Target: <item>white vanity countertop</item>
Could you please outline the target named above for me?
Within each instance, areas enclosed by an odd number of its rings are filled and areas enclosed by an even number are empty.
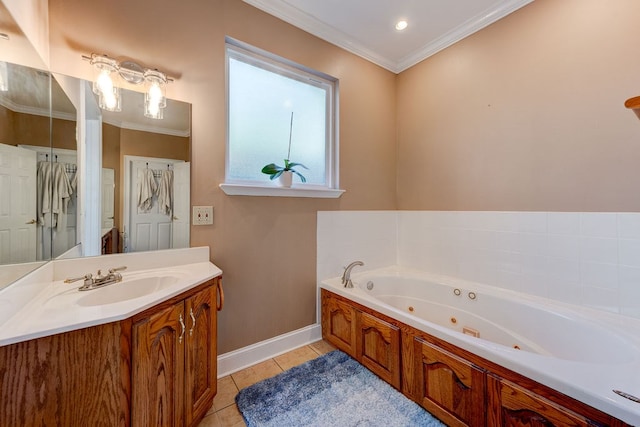
[[[36,274],[32,280],[27,280],[23,283],[15,283],[0,291],[0,346],[126,319],[149,308],[223,274],[221,270],[208,260],[208,247],[205,257],[201,250],[193,252],[185,251],[173,253],[174,260],[182,258],[183,263],[165,263],[163,267],[154,266],[146,260],[133,266],[126,262],[136,260],[122,255],[111,257],[95,257],[86,262],[75,259],[74,278],[90,272],[95,273],[92,267],[101,262],[112,267],[127,265],[128,269],[122,272],[122,282],[87,291],[77,291],[83,281],[67,284],[56,269],[68,274],[69,266],[54,266],[51,274]],[[136,285],[146,287],[144,292],[131,292]],[[191,263],[184,262],[186,257],[180,255],[195,255],[191,257]]]

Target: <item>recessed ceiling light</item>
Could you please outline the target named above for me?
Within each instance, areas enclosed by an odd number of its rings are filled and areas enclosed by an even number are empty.
[[[395,28],[396,30],[401,31],[407,28],[408,24],[409,23],[405,20],[401,20],[396,23]]]

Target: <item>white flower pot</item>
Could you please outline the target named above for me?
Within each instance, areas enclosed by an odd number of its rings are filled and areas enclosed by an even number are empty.
[[[292,185],[293,173],[290,171],[284,171],[278,178],[279,184],[281,187],[290,188]]]

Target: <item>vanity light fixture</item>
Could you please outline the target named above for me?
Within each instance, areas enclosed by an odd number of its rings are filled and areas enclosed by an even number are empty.
[[[625,107],[629,109],[632,109],[639,119],[640,119],[640,96],[639,96],[628,99],[625,103]]]
[[[405,20],[399,20],[395,25],[395,29],[399,31],[401,31],[405,30],[408,26],[408,22]]]
[[[134,62],[126,61],[121,63],[107,56],[93,53],[88,57],[83,55],[83,59],[88,60],[94,66],[96,73],[93,85],[93,90],[98,96],[100,108],[109,111],[121,112],[121,103],[120,88],[113,79],[119,77],[128,83],[136,85],[145,84],[145,92],[144,115],[149,118],[158,119],[163,119],[163,110],[166,106],[166,92],[165,85],[174,80],[167,77],[166,74],[155,69],[147,69]]]

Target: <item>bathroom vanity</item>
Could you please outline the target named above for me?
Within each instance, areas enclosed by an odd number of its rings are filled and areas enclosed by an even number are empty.
[[[156,253],[152,262],[141,254],[129,255],[131,263],[138,257],[143,268],[124,273],[122,283],[81,293],[75,284],[66,284],[57,277],[32,297],[25,307],[31,314],[32,321],[22,309],[1,325],[14,331],[14,338],[5,331],[0,335],[0,426],[58,425],[63,426],[104,426],[197,425],[211,406],[216,390],[217,364],[216,343],[216,314],[222,307],[221,271],[208,261],[208,247]],[[164,264],[171,257],[185,260],[195,255],[202,258],[199,262],[181,265]],[[88,259],[84,262],[121,262],[126,254]],[[71,266],[61,262],[56,269],[63,272]],[[6,290],[2,290],[0,298],[8,298]],[[141,285],[136,294],[129,289]],[[22,328],[16,325],[30,323]]]

